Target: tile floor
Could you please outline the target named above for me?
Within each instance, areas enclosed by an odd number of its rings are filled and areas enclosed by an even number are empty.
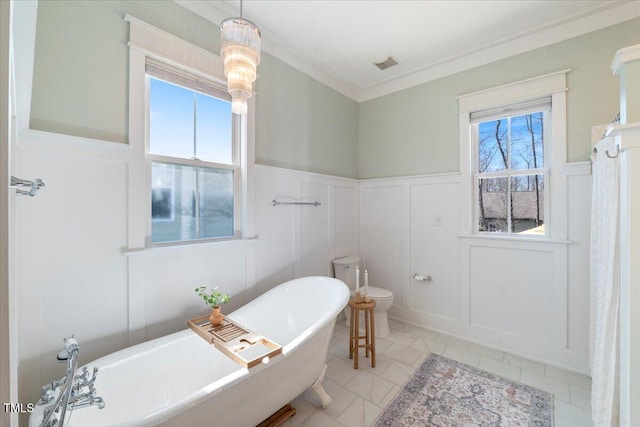
[[[298,413],[284,423],[284,427],[304,426],[315,427],[346,427],[369,426],[393,399],[416,370],[431,352],[439,354],[479,368],[553,393],[554,401],[555,427],[592,427],[590,412],[590,395],[591,379],[587,377],[485,347],[456,338],[392,320],[390,322],[391,333],[389,337],[376,340],[376,368],[370,368],[370,359],[360,358],[360,370],[353,369],[353,361],[348,358],[348,331],[343,318],[337,321],[329,351],[326,376],[323,386],[332,399],[332,404],[324,409],[318,409],[319,404],[313,395],[307,392],[295,399],[292,403]]]

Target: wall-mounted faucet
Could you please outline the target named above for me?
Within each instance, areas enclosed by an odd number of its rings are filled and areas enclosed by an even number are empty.
[[[36,195],[38,191],[45,186],[45,182],[41,179],[35,179],[32,181],[19,178],[11,176],[10,184],[10,188],[15,189],[17,195],[27,195],[32,197]]]
[[[80,374],[76,374],[78,361],[79,347],[77,340],[73,337],[64,339],[65,347],[57,356],[58,361],[67,363],[67,368],[65,376],[43,387],[41,397],[38,403],[44,405],[54,401],[54,403],[44,409],[44,416],[40,427],[64,426],[67,409],[74,409],[93,405],[97,405],[100,410],[106,405],[101,397],[97,397],[94,385],[99,369],[95,366],[91,375],[85,366]]]

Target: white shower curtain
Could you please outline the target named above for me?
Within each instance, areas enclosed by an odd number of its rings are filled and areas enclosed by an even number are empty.
[[[592,381],[592,417],[596,427],[605,427],[618,426],[616,374],[616,369],[618,356],[617,347],[619,296],[618,226],[619,202],[619,158],[610,158],[607,153],[615,157],[618,153],[614,138],[608,137],[596,143],[597,153],[592,156],[593,166],[592,209],[591,213],[590,294],[590,362]]]

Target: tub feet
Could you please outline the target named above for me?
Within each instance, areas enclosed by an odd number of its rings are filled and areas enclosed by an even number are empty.
[[[316,380],[311,386],[310,388],[315,394],[317,396],[321,403],[322,408],[325,408],[330,405],[332,401],[331,397],[327,394],[322,385],[325,375],[327,367],[326,363],[320,375]]]

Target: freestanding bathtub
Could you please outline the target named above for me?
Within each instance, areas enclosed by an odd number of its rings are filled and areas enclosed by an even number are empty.
[[[66,425],[82,427],[97,426],[229,426],[248,427],[256,425],[310,387],[317,392],[325,407],[330,401],[320,384],[326,368],[326,358],[335,320],[349,299],[349,290],[344,283],[336,279],[318,276],[295,279],[280,285],[228,315],[234,321],[282,346],[282,354],[274,357],[267,363],[248,369],[236,363],[189,329],[156,339],[118,351],[86,364],[89,369],[97,366],[99,371],[95,384],[97,395],[103,398],[106,405],[102,410],[94,406],[77,409],[67,413]],[[44,405],[37,405],[28,422],[31,427],[37,427],[42,419]]]

